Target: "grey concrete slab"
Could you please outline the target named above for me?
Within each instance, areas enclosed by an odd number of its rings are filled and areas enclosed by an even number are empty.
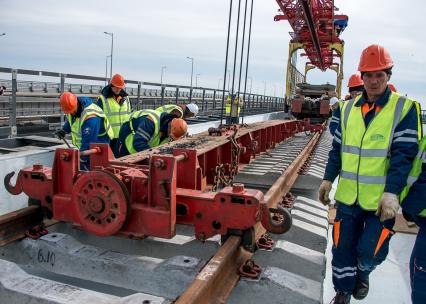
[[[255,253],[254,258],[257,264],[264,266],[272,266],[283,269],[290,272],[318,282],[322,282],[325,274],[325,265],[326,261],[324,253],[319,252],[284,240],[280,240],[275,237],[276,243],[272,251],[259,250]]]
[[[324,252],[326,247],[327,241],[327,229],[321,228],[312,224],[303,221],[298,219],[293,219],[293,224],[290,230],[284,235],[284,239],[291,242],[308,248],[320,252]]]
[[[64,284],[27,274],[14,263],[2,260],[0,260],[0,287],[1,303],[14,304],[80,304],[85,303],[108,304],[153,304],[168,303],[162,298],[138,293],[122,298],[104,293],[100,293],[66,284]]]
[[[262,274],[259,281],[240,280],[238,284],[233,290],[227,303],[244,303],[248,304],[269,303],[292,304],[307,304],[322,303],[322,284],[279,268],[275,267],[267,267]]]
[[[27,239],[0,249],[2,258],[10,260],[20,264],[26,265],[54,273],[101,283],[135,290],[173,300],[179,296],[193,280],[204,263],[200,259],[188,256],[182,256],[176,255],[166,260],[154,257],[129,255],[80,243],[69,235],[57,233],[50,233],[37,240]]]

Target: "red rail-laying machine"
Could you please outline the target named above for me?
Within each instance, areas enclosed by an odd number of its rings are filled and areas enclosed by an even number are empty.
[[[198,136],[115,160],[107,144],[91,144],[91,150],[84,152],[90,155],[90,171],[79,170],[80,152],[74,149],[56,149],[53,166],[49,168],[36,164],[19,172],[15,186],[10,184],[14,171],[5,176],[5,188],[12,194],[26,193],[32,201],[40,205],[48,218],[71,223],[80,229],[99,236],[121,235],[131,238],[141,238],[145,236],[172,238],[176,232],[176,224],[194,225],[196,238],[203,241],[217,234],[223,235],[250,230],[257,222],[261,222],[267,231],[275,233],[284,233],[290,228],[291,220],[289,212],[283,208],[270,210],[261,191],[244,188],[243,184],[236,184],[229,186],[240,165],[247,164],[258,154],[272,148],[277,144],[301,131],[310,130],[312,126],[302,121],[270,121],[238,129],[223,130],[210,130],[215,136]]]

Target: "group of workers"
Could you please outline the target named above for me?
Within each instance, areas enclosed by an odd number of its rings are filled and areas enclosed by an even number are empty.
[[[335,105],[330,130],[334,136],[322,184],[319,189],[319,199],[325,206],[331,202],[329,196],[334,180],[339,176],[335,196],[337,210],[333,228],[332,267],[332,278],[336,294],[332,304],[349,304],[352,297],[360,301],[367,296],[369,289],[369,276],[374,269],[385,260],[389,250],[389,243],[394,233],[393,228],[400,206],[406,220],[417,223],[419,230],[410,261],[410,275],[413,304],[426,303],[426,138],[422,134],[419,103],[399,94],[388,83],[391,77],[394,64],[389,52],[383,47],[378,45],[371,45],[362,52],[358,68],[359,74],[351,75],[348,85],[351,99],[339,102]]]
[[[71,133],[72,143],[81,151],[88,150],[91,143],[109,143],[115,157],[120,157],[142,151],[180,138],[186,134],[188,127],[185,119],[196,116],[199,110],[195,102],[184,105],[169,104],[153,109],[132,111],[130,100],[125,90],[125,81],[122,75],[115,74],[108,85],[104,87],[96,102],[88,97],[80,97],[68,92],[63,93],[60,98],[60,103],[62,110],[66,116],[66,121],[62,128],[55,133],[60,139],[64,139],[66,134]],[[84,170],[89,169],[89,156],[81,156],[80,168]]]
[[[426,303],[426,137],[422,138],[422,127],[420,119],[420,107],[416,101],[398,94],[388,83],[391,77],[394,64],[388,51],[380,45],[371,45],[362,52],[358,69],[361,74],[351,75],[348,85],[351,99],[334,103],[330,130],[334,136],[323,181],[319,189],[319,199],[325,206],[330,203],[329,194],[335,179],[339,177],[335,196],[337,212],[333,228],[332,277],[336,293],[334,304],[349,304],[352,297],[359,300],[367,296],[369,289],[369,276],[374,269],[385,260],[388,253],[390,240],[394,233],[395,216],[401,206],[405,218],[416,223],[420,227],[410,261],[410,274],[413,304]],[[87,97],[80,97],[68,92],[61,95],[60,104],[68,120],[57,134],[61,139],[70,132],[73,144],[82,151],[89,149],[89,143],[109,143],[116,158],[145,150],[182,137],[187,133],[186,118],[196,116],[198,112],[198,106],[192,103],[185,105],[166,105],[155,109],[132,111],[129,97],[125,90],[125,81],[121,75],[117,74],[112,77],[110,84],[104,88],[96,103]],[[238,98],[228,98],[226,105],[227,123],[231,123],[231,100],[236,100],[236,111],[241,110]],[[80,163],[83,169],[89,169],[88,158],[83,156]]]

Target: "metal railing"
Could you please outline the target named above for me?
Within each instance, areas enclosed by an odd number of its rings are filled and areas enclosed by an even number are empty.
[[[54,72],[4,68],[0,67],[0,73],[10,74],[10,80],[0,80],[0,85],[6,86],[6,94],[0,97],[0,120],[13,138],[17,133],[17,121],[25,121],[55,119],[63,121],[63,117],[57,98],[65,91],[90,97],[95,100],[108,80],[104,77],[60,73]],[[131,80],[126,80],[126,91],[129,95],[133,110],[149,108],[155,108],[164,104],[175,103],[186,104],[191,100],[199,105],[201,115],[212,116],[220,114],[222,108],[223,92],[214,88],[197,87],[169,84],[164,84]],[[284,99],[279,97],[265,96],[257,94],[245,94],[246,99],[244,103],[246,115],[263,112],[269,112],[283,110],[284,104]],[[18,80],[20,75],[57,78],[57,82]],[[69,83],[65,80],[76,80],[80,82],[101,82],[104,84],[93,84]],[[6,131],[0,129],[0,134]],[[225,96],[229,93],[225,90]]]

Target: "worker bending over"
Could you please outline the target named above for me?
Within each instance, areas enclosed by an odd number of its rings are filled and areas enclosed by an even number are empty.
[[[128,123],[131,112],[131,104],[128,95],[124,89],[125,87],[125,82],[123,76],[119,74],[115,74],[112,78],[110,84],[103,88],[100,96],[98,97],[97,104],[103,110],[111,125],[114,134],[110,143],[110,147],[117,158],[119,154],[119,134],[121,126],[127,121]]]
[[[108,120],[102,110],[87,97],[78,97],[70,92],[66,92],[61,95],[60,100],[61,109],[66,115],[66,121],[61,130],[56,131],[56,135],[61,139],[64,139],[66,134],[71,133],[73,145],[77,147],[81,152],[89,149],[91,143],[109,143],[111,138],[113,138],[113,132]],[[89,170],[89,156],[81,156],[80,169],[83,170]]]
[[[182,118],[175,118],[175,116],[167,113],[163,113],[153,110],[140,110],[132,113],[129,122],[125,123],[121,129],[119,138],[121,143],[120,156],[128,155],[161,145],[168,142],[179,139],[187,133],[187,123]]]
[[[354,74],[349,78],[348,85],[350,96],[349,100],[352,99],[356,98],[357,96],[361,95],[364,89],[364,83],[359,74]],[[334,136],[335,131],[340,122],[341,110],[341,109],[343,105],[343,101],[333,104],[332,107],[332,116],[329,127],[330,131],[330,133]]]
[[[367,296],[369,289],[369,276],[376,266],[382,263],[388,254],[389,242],[394,233],[392,229],[399,206],[399,196],[404,187],[418,148],[418,118],[413,101],[396,93],[391,92],[387,85],[392,73],[393,62],[387,50],[378,45],[371,45],[362,52],[358,69],[365,86],[363,94],[344,103],[341,110],[341,119],[335,133],[323,181],[319,190],[319,199],[325,205],[330,203],[329,194],[334,180],[339,175],[335,197],[337,209],[333,230],[332,265],[332,277],[336,295],[333,303],[350,303],[351,296],[359,300]]]
[[[161,106],[156,109],[155,110],[162,113],[164,112],[173,115],[177,118],[187,119],[190,118],[196,117],[199,111],[199,110],[198,106],[194,103],[190,103],[188,104],[177,105],[173,104],[166,104],[168,105]]]

